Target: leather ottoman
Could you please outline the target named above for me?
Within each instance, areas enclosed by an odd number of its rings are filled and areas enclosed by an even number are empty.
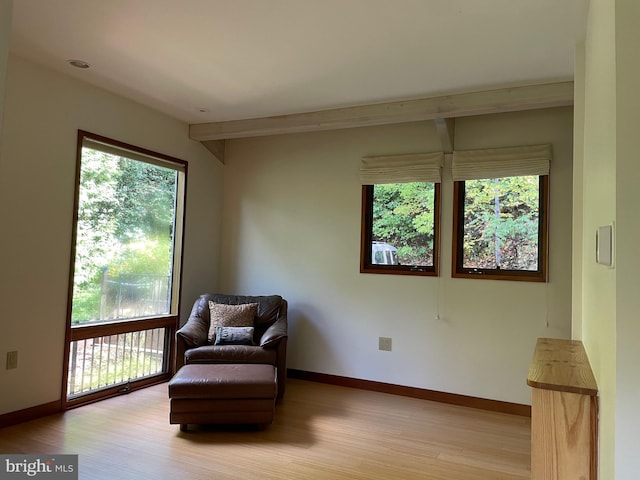
[[[182,366],[168,384],[170,403],[170,424],[179,424],[182,431],[186,430],[188,424],[257,424],[262,426],[272,423],[275,411],[275,402],[277,389],[276,370],[273,365],[263,364],[189,364]]]

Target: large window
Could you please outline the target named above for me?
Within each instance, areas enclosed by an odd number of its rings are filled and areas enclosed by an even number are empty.
[[[77,184],[73,258],[69,313],[68,346],[68,365],[65,389],[68,404],[77,403],[164,379],[169,373],[172,337],[177,324],[186,162],[85,132],[79,132]]]
[[[550,151],[549,146],[535,146],[455,153],[453,166],[454,186],[454,216],[452,276],[456,277],[535,281],[546,281],[547,242],[548,182]]]
[[[442,154],[422,154],[387,157],[369,157],[362,160],[361,173],[363,183],[362,192],[362,218],[361,273],[376,273],[422,275],[437,275],[439,255],[440,170],[442,162]]]

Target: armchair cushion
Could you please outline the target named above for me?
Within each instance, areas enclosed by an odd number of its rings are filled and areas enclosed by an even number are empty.
[[[208,334],[208,339],[209,343],[215,343],[216,337],[216,329],[218,326],[227,327],[253,327],[258,307],[258,303],[249,303],[233,305],[209,301],[210,317],[210,324]]]
[[[245,345],[208,345],[197,348],[185,350],[185,363],[189,364],[198,363],[228,363],[232,364],[257,363],[276,364],[276,349],[266,349],[259,346]]]

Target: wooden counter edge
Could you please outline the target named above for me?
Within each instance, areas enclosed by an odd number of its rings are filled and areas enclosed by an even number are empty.
[[[539,338],[537,341],[533,357],[527,378],[527,383],[530,387],[593,396],[598,396],[598,391],[596,381],[590,366],[587,354],[581,341],[576,340]],[[545,371],[543,364],[552,360],[548,353],[543,353],[544,346],[547,350],[551,343],[556,348],[558,353],[561,353],[563,348],[569,347],[574,348],[578,347],[578,355],[573,355],[572,359],[577,362],[585,374],[580,385],[570,384],[566,382],[550,381],[555,379],[545,379],[541,372]]]

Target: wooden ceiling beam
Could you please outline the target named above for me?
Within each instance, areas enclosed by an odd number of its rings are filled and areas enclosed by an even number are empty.
[[[448,154],[453,153],[454,147],[455,123],[455,118],[451,117],[452,118],[438,118],[434,119],[438,135],[440,139],[442,145],[443,153]]]
[[[573,81],[506,88],[477,92],[456,94],[436,97],[319,111],[314,112],[249,119],[197,124],[190,125],[189,135],[192,140],[203,141],[329,130],[358,127],[470,116],[573,105]]]
[[[225,163],[225,139],[219,140],[207,140],[201,141],[202,145],[209,150],[209,152],[213,154],[215,158],[223,164]]]

